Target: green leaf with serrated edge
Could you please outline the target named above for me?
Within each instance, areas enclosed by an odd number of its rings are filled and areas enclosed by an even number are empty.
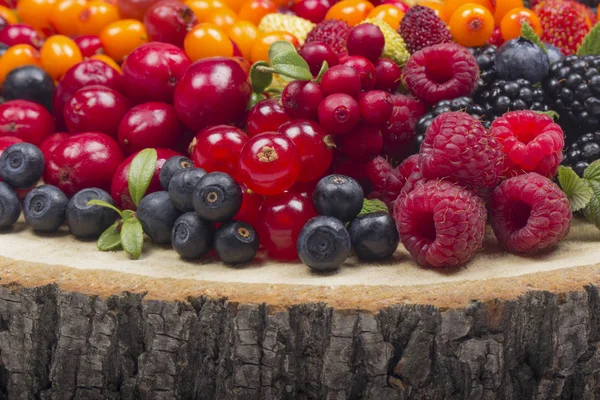
[[[548,110],[550,111],[534,111],[538,114],[546,115],[554,120],[558,120],[560,117],[560,116],[557,112],[553,110]]]
[[[309,67],[305,60],[300,55],[294,51],[295,52],[285,52],[277,54],[273,59],[272,65],[276,72],[281,75],[298,80],[311,80],[313,77]]]
[[[316,78],[315,77],[315,81],[320,83],[321,80],[323,76],[328,69],[329,67],[327,61],[324,61],[318,74]]]
[[[583,210],[583,214],[588,221],[593,223],[600,230],[600,183],[593,181],[585,181],[586,186],[592,190],[593,194],[592,198]]]
[[[362,208],[358,216],[370,214],[378,212],[382,212],[389,213],[389,211],[385,203],[378,199],[364,199]]]
[[[123,220],[129,219],[135,217],[136,213],[134,211],[130,210],[123,210],[122,215]]]
[[[128,177],[128,182],[130,194],[133,202],[137,206],[145,194],[148,188],[156,169],[157,155],[157,149],[149,148],[143,150],[136,155],[131,162]]]
[[[254,93],[262,94],[272,82],[273,76],[272,72],[266,72],[261,70],[260,67],[266,68],[270,68],[269,62],[263,61],[258,61],[252,65],[250,72],[250,77],[251,81],[252,89]]]
[[[577,211],[585,207],[589,202],[592,197],[593,192],[576,173],[569,167],[560,166],[558,172],[558,180],[561,188],[568,197],[572,211]]]
[[[113,251],[119,249],[121,246],[121,239],[119,226],[121,222],[118,221],[107,229],[102,234],[98,239],[97,246],[100,251]]]
[[[522,37],[529,40],[538,46],[547,54],[548,52],[547,48],[533,29],[527,22],[523,22],[521,26],[521,37]]]
[[[136,218],[130,218],[123,221],[120,235],[121,239],[121,244],[124,250],[134,259],[139,259],[142,251],[144,239],[143,236],[143,229],[140,221]]]
[[[273,64],[273,60],[275,56],[281,53],[289,52],[293,52],[297,54],[297,52],[295,48],[290,42],[286,41],[277,41],[272,44],[269,49],[268,55],[271,65]]]
[[[117,208],[111,204],[101,200],[96,199],[92,199],[87,202],[87,205],[93,205],[108,208],[113,210],[119,214],[122,218],[122,211]]]
[[[577,56],[594,55],[600,55],[600,23],[597,23],[588,33],[585,37],[577,51]]]
[[[600,160],[597,160],[593,162],[584,170],[583,177],[585,180],[596,181],[600,182]]]

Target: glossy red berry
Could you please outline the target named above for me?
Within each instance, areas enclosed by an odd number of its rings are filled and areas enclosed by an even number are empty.
[[[300,176],[301,168],[300,154],[293,141],[284,134],[272,132],[266,132],[253,137],[244,145],[239,160],[238,180],[247,185],[249,189],[261,195],[270,196],[280,194],[294,185]]]
[[[116,3],[118,6],[119,15],[125,19],[136,19],[142,21],[146,12],[157,0],[116,0]],[[110,0],[113,4],[114,0]]]
[[[172,44],[178,47],[183,48],[184,39],[186,35],[197,22],[196,16],[188,6],[181,2],[174,0],[162,0],[149,8],[144,17],[144,25],[151,41],[163,42]]]
[[[103,46],[99,36],[93,35],[83,35],[73,39],[79,48],[84,58],[88,58],[98,54],[103,54],[104,52]]]
[[[271,99],[262,100],[253,107],[248,114],[246,123],[248,135],[253,136],[264,132],[275,131],[283,124],[291,120],[281,103],[280,99],[275,98]]]
[[[354,98],[346,94],[341,94],[333,94],[325,98],[321,103],[318,108],[319,123],[324,128],[327,133],[338,135],[347,133],[355,127],[360,122],[360,113],[358,104]]]
[[[379,90],[374,90],[364,93],[359,96],[359,106],[361,118],[366,123],[379,126],[384,124],[388,121],[392,114],[393,108],[392,99],[389,93]]]
[[[46,160],[52,159],[52,154],[59,144],[67,139],[72,136],[67,133],[54,133],[46,138],[39,147],[43,154]]]
[[[374,63],[376,74],[376,80],[375,89],[387,91],[393,93],[396,91],[401,82],[402,71],[396,63],[390,59],[386,58],[381,58]]]
[[[361,82],[359,74],[353,69],[344,65],[337,65],[327,70],[323,76],[321,82],[321,88],[324,96],[339,93],[344,93],[349,95],[355,97],[361,92]]]
[[[355,70],[359,75],[361,82],[361,90],[366,91],[373,89],[376,83],[376,71],[374,65],[367,58],[360,56],[347,56],[340,58],[340,64],[347,66]]]
[[[367,162],[379,155],[383,148],[383,139],[380,128],[376,126],[364,124],[361,124],[349,133],[343,136],[342,142],[342,146],[345,156],[354,161],[361,162]]]
[[[283,106],[290,117],[295,118],[309,119],[316,120],[318,111],[318,106],[323,97],[319,84],[315,82],[307,81],[293,81],[287,85],[283,92],[281,97]]]
[[[257,194],[253,192],[244,184],[240,184],[240,188],[242,193],[242,203],[240,208],[237,214],[233,218],[233,220],[238,221],[246,222],[253,227],[257,227],[258,213],[259,211],[264,199],[263,196]]]
[[[39,49],[43,45],[44,41],[41,34],[37,30],[26,24],[19,23],[10,25],[0,30],[0,42],[6,44],[8,47],[20,44],[27,44]]]
[[[332,7],[332,2],[329,0],[302,0],[294,5],[293,11],[295,12],[297,16],[308,20],[314,23],[318,23],[324,20],[328,10]]]
[[[374,24],[366,23],[355,26],[349,33],[346,44],[348,52],[351,55],[363,56],[372,62],[376,62],[382,54],[385,44],[385,38],[380,28]]]
[[[324,62],[327,62],[328,67],[332,67],[338,64],[338,57],[331,47],[325,43],[316,41],[317,42],[310,42],[305,44],[300,51],[300,55],[308,64],[313,77],[318,75]]]
[[[208,172],[224,172],[235,178],[237,174],[240,156],[244,144],[248,141],[248,137],[242,130],[232,126],[226,125],[218,125],[202,130],[194,139],[190,147],[190,152],[192,160],[197,168],[201,168]]]
[[[42,106],[36,103],[25,100],[13,100],[0,104],[0,137],[7,136],[14,136],[24,141],[38,146],[50,135],[54,132],[55,124],[51,114]]]

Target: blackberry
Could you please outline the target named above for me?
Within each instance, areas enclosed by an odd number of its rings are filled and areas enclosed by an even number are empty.
[[[480,70],[479,88],[484,88],[488,85],[492,83],[496,78],[496,73],[494,68],[496,57],[497,46],[493,45],[487,45],[482,47],[474,48],[469,49],[471,53],[475,56]]]
[[[578,139],[567,148],[563,160],[563,165],[572,167],[575,172],[580,176],[582,176],[585,169],[594,161],[600,159],[600,132],[596,132],[594,133],[589,133],[585,134]]]
[[[515,81],[496,80],[485,89],[478,92],[474,98],[477,104],[481,105],[485,110],[488,119],[492,121],[497,117],[501,116],[509,111],[525,110],[548,111],[549,109],[543,88],[536,85],[532,85],[530,81],[523,79],[519,79]]]

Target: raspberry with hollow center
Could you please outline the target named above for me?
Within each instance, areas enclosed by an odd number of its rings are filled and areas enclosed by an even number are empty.
[[[485,231],[486,217],[486,210],[484,201],[466,189],[447,181],[430,181],[412,190],[403,200],[397,200],[394,209],[394,215],[401,240],[405,247],[418,264],[437,268],[457,266],[467,263],[482,245]]]
[[[572,217],[569,200],[559,187],[549,179],[536,173],[528,173],[505,180],[495,189],[490,208],[491,224],[497,239],[502,246],[510,252],[532,254],[554,246],[568,234]]]

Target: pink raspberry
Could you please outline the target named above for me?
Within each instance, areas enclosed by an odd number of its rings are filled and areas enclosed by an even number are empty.
[[[402,201],[402,205],[395,204],[394,215],[401,239],[405,247],[418,264],[437,268],[461,265],[469,261],[482,245],[485,231],[486,217],[486,210],[484,202],[470,191],[448,181],[429,181],[410,192]]]
[[[479,73],[479,69],[476,59],[465,47],[452,43],[445,43],[426,47],[414,53],[407,63],[403,71],[404,82],[412,94],[432,106],[442,100],[448,100],[463,96],[469,96],[476,90]]]
[[[559,187],[549,179],[536,173],[528,173],[504,180],[494,191],[490,209],[491,224],[496,237],[501,245],[510,252],[532,254],[554,246],[568,234],[572,217],[569,200]]]
[[[365,169],[365,173],[371,182],[373,190],[368,197],[371,199],[378,199],[386,203],[390,212],[393,208],[396,200],[405,182],[405,178],[400,174],[398,170],[393,168],[392,166],[385,158],[378,156],[366,164]]]
[[[548,116],[531,111],[513,111],[505,114],[493,122],[490,131],[502,146],[502,150],[505,154],[504,167],[504,175],[508,177],[530,172],[535,172],[550,178],[555,175],[562,160],[562,152],[564,144],[564,134],[562,128]]]
[[[393,108],[392,115],[382,129],[384,154],[398,163],[411,154],[412,150],[412,142],[416,134],[415,128],[418,121],[426,111],[425,105],[420,101],[409,96],[401,95],[392,95]]]
[[[405,182],[413,172],[418,169],[418,164],[419,154],[413,154],[407,158],[397,167],[399,174],[404,178]]]
[[[486,130],[479,120],[464,112],[448,112],[440,115],[434,119],[431,125],[427,130],[420,149],[419,166],[424,178],[431,180],[441,178],[446,178],[477,191],[484,188],[494,188],[497,184],[503,168],[503,155],[500,145],[494,136]]]

